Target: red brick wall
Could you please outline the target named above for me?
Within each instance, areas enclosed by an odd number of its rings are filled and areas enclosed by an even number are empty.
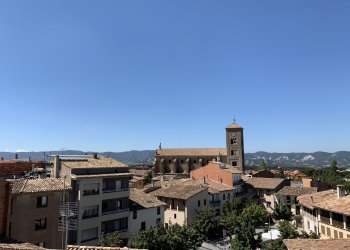
[[[5,177],[15,175],[23,175],[25,171],[30,171],[32,170],[32,166],[34,163],[35,167],[39,167],[41,168],[45,167],[45,162],[41,161],[29,162],[29,161],[9,160],[3,160],[5,161],[0,161],[0,177]]]
[[[199,168],[192,171],[191,172],[192,178],[197,180],[202,179],[206,177],[210,180],[216,181],[224,184],[229,186],[233,186],[233,184],[232,173],[221,169],[218,163],[208,163],[208,165]]]

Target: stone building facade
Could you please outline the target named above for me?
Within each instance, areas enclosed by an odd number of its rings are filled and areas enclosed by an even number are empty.
[[[206,165],[211,161],[216,161],[229,164],[238,168],[239,169],[244,171],[244,153],[243,132],[243,128],[239,126],[236,122],[234,122],[226,128],[226,148],[161,148],[161,146],[156,151],[155,156],[154,173],[157,175],[168,174],[172,175],[179,174],[189,175],[190,171]]]

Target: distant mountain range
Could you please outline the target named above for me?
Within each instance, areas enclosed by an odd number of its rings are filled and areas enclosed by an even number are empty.
[[[263,158],[268,166],[295,167],[301,167],[305,166],[316,167],[322,167],[329,166],[333,160],[337,161],[339,167],[350,167],[350,151],[340,151],[333,153],[322,152],[306,153],[272,153],[260,151],[255,153],[246,153],[245,155],[246,165],[254,166],[255,165],[259,165],[259,163]],[[155,150],[146,150],[140,151],[132,150],[134,151],[118,152],[96,152],[100,155],[110,156],[112,158],[130,165],[139,165],[152,164],[154,160]],[[26,152],[17,152],[18,158],[23,159],[42,160],[49,159],[44,155],[51,155],[62,154],[66,155],[87,154],[93,154],[93,152],[87,152],[71,150],[64,150],[66,151]],[[6,160],[15,158],[15,152],[0,152],[0,157],[2,157]]]

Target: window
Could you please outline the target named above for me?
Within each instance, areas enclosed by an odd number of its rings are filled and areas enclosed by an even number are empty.
[[[175,203],[174,205],[175,202],[173,198],[171,201],[171,208],[174,209],[175,209]]]
[[[141,225],[140,230],[145,230],[146,228],[146,222],[144,221],[140,223],[142,224]]]
[[[207,200],[205,198],[204,200],[204,206],[208,205],[207,204]]]
[[[98,229],[97,227],[95,228],[87,229],[82,231],[81,236],[81,241],[83,242],[95,239],[99,238],[98,237]]]
[[[37,197],[37,208],[43,207],[47,207],[48,203],[48,196],[39,196],[41,197]]]
[[[230,197],[230,193],[229,192],[227,196],[229,197],[227,197],[229,201]]]
[[[330,228],[327,227],[326,230],[327,228],[327,236],[331,236],[331,232]]]
[[[157,207],[157,215],[161,214],[160,213],[160,207]]]
[[[176,219],[176,213],[174,213],[174,219]]]
[[[324,236],[325,234],[325,228],[322,224],[321,226],[321,232]]]
[[[99,216],[98,207],[100,206],[96,205],[94,206],[85,207],[84,206],[83,211],[82,219],[85,219],[94,217],[98,217]]]
[[[161,223],[161,219],[159,218],[157,218],[156,221],[156,223]]]
[[[310,229],[310,223],[311,222],[307,221],[307,227],[309,231]]]
[[[215,212],[215,216],[219,216],[220,214],[220,209],[216,209]]]
[[[137,219],[137,210],[133,210],[133,219]]]
[[[231,156],[236,155],[237,155],[237,150],[231,150]]]
[[[198,200],[198,207],[200,207],[200,200]]]
[[[38,231],[36,230],[41,230],[46,228],[46,218],[42,218],[42,219],[35,220],[35,230]]]
[[[196,164],[196,160],[192,161],[195,163],[193,164]]]
[[[226,194],[223,194],[223,200],[226,200]]]
[[[237,161],[232,161],[232,166],[237,166]]]
[[[271,208],[271,202],[267,202],[267,207],[270,208]]]
[[[339,231],[339,238],[345,238],[343,236],[343,232]]]

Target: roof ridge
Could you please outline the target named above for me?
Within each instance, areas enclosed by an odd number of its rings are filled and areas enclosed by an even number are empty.
[[[28,179],[25,179],[22,187],[19,193],[22,193],[28,181]]]

